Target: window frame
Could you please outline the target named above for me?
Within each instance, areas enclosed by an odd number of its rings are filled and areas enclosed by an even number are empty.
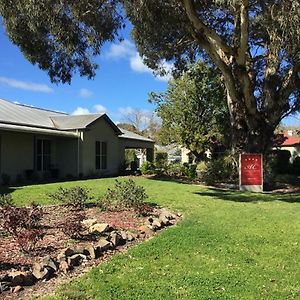
[[[50,171],[51,169],[51,155],[52,149],[51,144],[52,144],[50,139],[37,138],[36,141],[35,161],[36,171],[41,172]],[[45,152],[45,148],[47,147],[49,151],[48,150],[46,154]],[[39,149],[39,143],[41,143],[40,146],[40,152]],[[47,143],[49,143],[48,145],[44,145]],[[39,162],[40,159],[40,164]],[[48,164],[47,162],[48,160]]]
[[[96,140],[95,143],[95,169],[98,170],[107,170],[108,168],[108,150],[107,152],[108,146],[108,142],[106,141],[102,141]]]

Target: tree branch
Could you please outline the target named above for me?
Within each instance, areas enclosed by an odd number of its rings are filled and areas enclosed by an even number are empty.
[[[230,64],[230,59],[233,53],[233,49],[227,45],[221,37],[212,29],[205,25],[201,19],[199,19],[192,0],[181,0],[185,10],[188,18],[192,24],[197,33],[202,35],[207,41],[216,51],[219,56],[226,64]]]

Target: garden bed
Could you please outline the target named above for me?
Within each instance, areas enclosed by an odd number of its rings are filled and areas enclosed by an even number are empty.
[[[20,271],[23,274],[32,272],[34,264],[42,261],[45,257],[50,256],[58,266],[62,263],[57,258],[64,249],[72,249],[72,255],[82,255],[84,249],[91,247],[96,251],[100,239],[105,241],[109,244],[107,249],[98,249],[101,253],[93,256],[88,253],[82,256],[84,259],[74,267],[71,264],[67,256],[65,260],[70,267],[68,271],[60,269],[56,271],[49,277],[34,279],[35,285],[31,284],[21,293],[32,296],[35,292],[41,294],[41,286],[48,292],[53,291],[53,286],[79,275],[117,251],[121,251],[130,245],[143,240],[151,236],[157,230],[161,229],[165,226],[175,224],[178,216],[173,215],[175,219],[168,224],[161,223],[161,226],[157,226],[156,222],[161,214],[167,211],[156,208],[152,208],[151,217],[138,215],[135,211],[130,209],[119,211],[109,211],[103,212],[96,206],[83,209],[85,220],[92,220],[94,224],[108,224],[109,229],[104,232],[93,235],[89,234],[90,230],[87,228],[88,233],[82,236],[81,239],[74,240],[64,233],[63,229],[70,213],[70,207],[64,206],[53,205],[42,207],[43,213],[43,217],[40,223],[45,236],[37,244],[34,250],[29,253],[24,252],[13,236],[6,233],[0,227],[0,288],[4,289],[3,293],[0,297],[4,297],[8,299],[16,299],[20,297],[20,292],[27,284],[22,282],[18,283],[18,279],[14,282],[5,287],[6,281],[14,281],[11,277],[7,280],[9,274],[15,274]],[[114,240],[116,235],[121,242]],[[44,283],[50,279],[49,283]]]

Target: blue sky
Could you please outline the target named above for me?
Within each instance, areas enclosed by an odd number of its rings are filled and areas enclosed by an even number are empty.
[[[150,111],[154,110],[154,106],[148,103],[148,93],[152,91],[160,92],[166,89],[168,77],[156,77],[152,74],[151,70],[146,67],[139,56],[127,30],[124,34],[125,40],[120,43],[110,43],[105,45],[100,56],[96,58],[96,62],[100,65],[95,78],[91,80],[75,75],[71,84],[52,84],[48,77],[46,72],[42,71],[37,67],[29,63],[18,48],[10,42],[5,33],[5,30],[1,26],[0,31],[1,59],[0,62],[0,98],[34,106],[71,113],[105,112],[116,122],[125,120],[124,115],[132,109],[136,109]],[[167,63],[166,68],[171,67]]]
[[[27,61],[19,49],[11,43],[5,34],[5,31],[1,25],[0,30],[1,60],[0,61],[0,98],[18,102],[39,107],[66,112],[72,114],[100,112],[105,112],[116,122],[126,121],[125,115],[133,109],[145,110],[146,111],[154,111],[154,106],[148,103],[148,93],[152,91],[159,92],[166,90],[168,77],[155,77],[150,69],[143,64],[129,35],[130,25],[124,33],[125,40],[120,43],[109,43],[105,45],[100,56],[96,58],[96,62],[100,65],[95,78],[91,80],[74,75],[71,85],[65,84],[52,84],[49,79],[46,72],[42,71],[36,66],[34,66]],[[286,118],[284,123],[291,125],[300,125],[300,117],[299,116]],[[164,63],[167,70],[171,68],[170,64]]]

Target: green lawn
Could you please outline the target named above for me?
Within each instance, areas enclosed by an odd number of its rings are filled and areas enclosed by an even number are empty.
[[[300,299],[300,266],[299,262],[300,252],[300,195],[264,195],[234,192],[222,192],[198,186],[167,181],[136,178],[137,183],[145,187],[151,201],[183,213],[185,218],[178,226],[170,228],[148,241],[132,248],[125,254],[116,255],[108,262],[100,265],[79,279],[58,289],[55,296],[44,299]],[[55,190],[60,184],[49,184],[18,188],[12,192],[16,201],[22,205],[33,200],[42,204],[49,203],[46,194]],[[106,189],[114,184],[114,178],[65,183],[64,186],[80,185],[88,187],[93,195],[103,195]]]

